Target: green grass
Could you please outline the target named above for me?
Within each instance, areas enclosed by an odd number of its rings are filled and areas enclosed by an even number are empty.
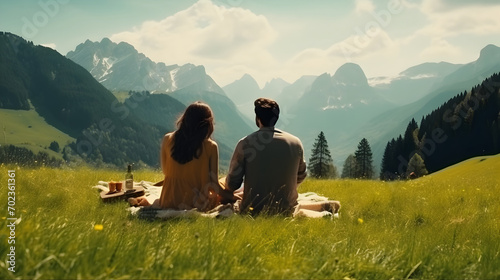
[[[395,182],[345,180],[306,180],[300,187],[301,192],[312,191],[341,201],[342,205],[340,219],[295,219],[276,217],[256,217],[237,216],[227,219],[213,219],[203,218],[149,222],[128,216],[125,203],[102,204],[96,190],[89,188],[99,180],[116,180],[123,178],[122,172],[111,171],[50,169],[30,169],[16,168],[16,216],[23,218],[16,230],[16,273],[9,273],[5,261],[8,247],[3,243],[0,249],[0,278],[83,279],[171,278],[308,279],[342,279],[346,278],[367,279],[500,279],[500,206],[497,199],[500,189],[500,155],[492,157],[475,158],[438,173],[412,181]],[[135,171],[136,180],[156,181],[162,179],[159,171]],[[0,222],[0,239],[4,243],[9,233],[4,218]],[[0,166],[0,183],[7,186],[7,166]],[[6,211],[7,192],[3,187],[0,197]],[[95,230],[94,225],[103,225],[103,230]],[[7,216],[2,210],[0,218]]]
[[[119,102],[123,103],[129,96],[130,98],[129,92],[127,91],[113,91],[112,94],[117,98]]]
[[[52,156],[62,160],[62,154],[54,152],[48,148],[51,142],[56,141],[58,142],[61,148],[75,140],[75,139],[57,129],[45,122],[45,120],[33,109],[28,111],[20,110],[0,109],[0,145],[7,145],[9,144],[29,149],[36,153],[42,151],[47,153]]]

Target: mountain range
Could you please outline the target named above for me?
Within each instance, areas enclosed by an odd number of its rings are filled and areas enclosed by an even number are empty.
[[[176,120],[189,103],[199,100],[206,101],[212,108],[216,117],[214,136],[219,145],[221,169],[227,169],[234,146],[240,138],[252,131],[243,119],[233,103],[216,83],[207,75],[203,66],[186,65],[179,67],[177,73],[183,73],[174,77],[175,84],[182,87],[168,93],[153,94],[146,90],[139,91],[129,90],[128,95],[122,103],[86,69],[52,49],[35,45],[14,34],[1,32],[0,37],[0,109],[33,110],[42,118],[43,126],[52,127],[75,140],[71,144],[61,143],[60,157],[66,160],[76,160],[80,158],[88,162],[121,166],[132,162],[140,165],[157,166],[160,143],[163,134],[174,130]],[[120,57],[103,58],[103,60],[119,60],[120,69],[127,69],[126,60],[133,64],[141,59],[148,61],[132,47],[113,43],[103,40],[102,50],[94,44],[85,44],[95,50],[97,55],[82,55],[91,53],[86,47],[78,47],[79,52],[71,52],[77,57],[94,57],[113,47]],[[126,73],[121,70],[111,70],[106,77],[111,80],[134,80],[130,75],[120,78],[119,75]],[[33,143],[32,147],[39,150],[40,143]],[[142,75],[135,80],[144,80]],[[139,75],[145,72],[137,71]]]
[[[254,129],[253,101],[260,96],[275,98],[281,106],[280,120],[276,125],[302,138],[307,158],[317,135],[323,131],[329,143],[336,165],[341,166],[345,158],[354,151],[360,139],[367,138],[372,147],[375,165],[379,165],[385,144],[400,133],[412,118],[420,119],[457,94],[469,89],[500,70],[500,48],[490,44],[482,50],[477,60],[467,64],[425,63],[404,70],[396,77],[381,77],[367,78],[360,65],[347,63],[338,68],[333,75],[326,73],[316,76],[303,76],[292,83],[277,78],[268,82],[263,88],[248,74],[222,88],[207,74],[204,67],[191,64],[175,65],[154,62],[127,43],[115,43],[106,38],[98,42],[85,41],[64,57],[51,49],[34,45],[13,34],[1,33],[0,58],[0,108],[23,110],[34,109],[51,125],[77,139],[71,148],[77,154],[78,143],[93,137],[100,141],[91,155],[83,153],[79,156],[111,163],[113,155],[120,154],[117,164],[133,160],[153,165],[157,162],[157,144],[163,133],[173,130],[176,118],[188,104],[199,99],[212,106],[216,121],[215,139],[219,144],[222,162],[226,165],[237,141]],[[98,122],[108,118],[116,129],[115,133],[103,133]],[[136,137],[138,133],[156,139],[146,145],[142,137]],[[115,96],[120,91],[129,93],[125,100],[119,101]],[[126,151],[119,151],[121,145],[127,145]],[[128,136],[134,130],[134,137]]]
[[[337,148],[342,141],[352,135],[356,129],[370,119],[384,111],[395,106],[378,91],[369,85],[366,76],[359,65],[351,63],[345,63],[332,75],[325,73],[317,77],[307,90],[290,106],[288,124],[283,124],[285,129],[301,138],[305,147],[307,157],[317,135],[322,131],[327,138],[335,161],[338,166],[353,150],[341,150]],[[364,135],[359,135],[360,139],[356,140],[356,145]]]
[[[340,167],[349,154],[354,153],[357,145],[362,138],[367,138],[372,147],[375,166],[380,164],[386,142],[401,133],[412,118],[419,119],[428,114],[452,97],[472,87],[500,70],[500,47],[489,45],[482,49],[477,60],[467,64],[454,64],[445,62],[433,63],[425,63],[411,67],[403,71],[396,77],[381,77],[367,78],[359,65],[347,63],[338,68],[333,76],[327,73],[316,76],[304,76],[290,85],[283,88],[276,98],[282,110],[282,114],[277,125],[302,138],[307,158],[318,133],[323,131],[328,141],[336,164]],[[224,87],[230,97],[234,98],[235,103],[248,104],[257,95],[249,93],[259,92],[252,77],[247,74],[243,78]]]
[[[318,76],[303,76],[293,83],[281,87],[281,91],[274,94],[281,110],[280,119],[277,125],[285,129],[301,138],[305,147],[307,157],[313,142],[320,131],[324,131],[334,151],[334,157],[342,151],[337,151],[335,147],[340,139],[347,137],[357,128],[369,119],[386,110],[395,106],[383,96],[381,91],[369,85],[367,77],[359,65],[351,63],[347,63],[342,66],[332,75],[325,73]],[[255,80],[248,74],[223,88],[229,96],[234,98],[236,104],[245,105],[246,115],[254,116],[252,102],[261,93]]]
[[[425,96],[415,102],[388,110],[368,121],[360,128],[354,134],[361,134],[372,140],[372,149],[374,153],[374,162],[380,163],[385,145],[391,138],[395,137],[403,131],[412,118],[419,120],[424,116],[429,114],[451,98],[465,91],[469,91],[488,77],[496,73],[500,72],[500,48],[493,45],[489,45],[482,49],[477,60],[460,66],[454,71],[446,75],[433,84]]]
[[[252,76],[248,74],[244,74],[241,78],[227,85],[222,88],[226,94],[236,105],[238,109],[247,119],[253,125],[254,121],[253,120],[255,116],[253,102],[260,97],[266,97],[276,99],[278,98],[278,94],[282,92],[282,90],[290,85],[289,83],[280,78],[276,78],[266,83],[264,87],[260,88],[258,84]]]
[[[5,109],[26,110],[35,110],[37,115],[41,116],[47,124],[77,140],[69,145],[62,143],[62,155],[65,160],[78,157],[89,162],[107,163],[122,167],[131,162],[153,166],[158,166],[159,146],[162,132],[159,127],[142,121],[124,105],[120,105],[114,95],[92,77],[87,70],[58,53],[53,49],[35,45],[14,34],[0,32],[0,91],[0,108]],[[33,135],[33,140],[38,137]]]
[[[187,64],[181,66],[175,65],[168,66],[163,63],[156,63],[152,61],[129,44],[124,42],[115,43],[104,37],[100,42],[87,41],[77,46],[74,51],[70,51],[66,56],[89,71],[93,77],[110,91],[127,91],[131,90],[140,92],[147,91],[155,95],[165,95],[179,101],[186,106],[195,101],[203,101],[210,105],[216,118],[216,125],[214,133],[215,140],[219,142],[221,157],[227,162],[234,147],[239,139],[251,132],[251,128],[241,115],[233,102],[209,75],[207,75],[204,67]],[[147,119],[161,118],[161,116],[151,111],[155,116]],[[172,119],[165,119],[173,125]]]
[[[88,40],[77,46],[75,50],[67,53],[66,57],[81,65],[91,73],[94,78],[108,89],[112,91],[141,91],[145,90],[153,93],[162,92],[171,92],[197,82],[204,77],[205,73],[203,66],[196,66],[192,64],[180,65],[167,65],[164,63],[155,63],[143,54],[138,52],[133,46],[125,42],[115,43],[107,38],[103,38],[100,42],[93,42]]]
[[[459,64],[453,64],[445,62],[440,62],[438,63],[425,63],[411,67],[401,73],[396,77],[376,77],[369,79],[370,85],[382,92],[385,98],[398,105],[405,105],[417,101],[428,93],[432,88],[432,86],[440,81],[446,76],[455,71],[463,65]]]

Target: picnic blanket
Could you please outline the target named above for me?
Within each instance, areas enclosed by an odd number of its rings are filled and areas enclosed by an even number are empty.
[[[140,218],[151,219],[189,218],[202,217],[214,218],[231,217],[239,212],[239,201],[235,202],[237,203],[220,205],[213,209],[207,212],[201,212],[196,209],[187,210],[167,209],[160,209],[148,207],[129,207],[128,210],[131,214]],[[140,187],[144,188],[146,200],[147,199],[151,205],[155,200],[160,198],[162,186],[154,186],[154,182],[144,181],[134,182],[134,188]],[[328,201],[328,198],[317,194],[313,192],[307,192],[305,193],[299,193],[297,200],[299,204],[301,203]],[[293,213],[293,217],[302,217],[317,218],[322,217],[339,218],[338,213],[333,214],[327,211],[318,212],[317,214],[313,215],[300,211]],[[108,183],[105,181],[99,181],[98,184],[92,187],[102,191],[109,192]]]

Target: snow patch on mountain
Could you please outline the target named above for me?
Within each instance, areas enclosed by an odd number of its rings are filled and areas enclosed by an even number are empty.
[[[170,91],[175,91],[177,89],[176,76],[176,75],[180,68],[176,68],[172,70],[169,73],[171,81],[171,84]]]
[[[99,79],[99,82],[102,78],[106,78],[105,77],[113,72],[113,70],[111,69],[113,65],[116,61],[118,59],[111,57],[107,57],[102,59],[102,63],[104,68],[104,72]]]
[[[146,90],[152,93],[167,93],[175,91],[196,83],[205,81],[207,75],[204,67],[187,64],[181,66],[177,65],[167,65],[164,63],[155,63],[128,43],[122,42],[117,44],[104,37],[101,42],[92,42],[88,40],[84,43],[77,46],[75,50],[68,52],[67,57],[86,68],[92,75],[97,80],[110,90],[130,90],[141,91]],[[207,90],[222,91],[218,86],[210,83],[205,83],[211,87]]]
[[[424,79],[437,77],[437,75],[431,74],[421,74],[419,75],[414,76],[410,77],[409,78],[409,79],[414,80]]]
[[[391,84],[394,80],[398,79],[399,76],[394,77],[382,76],[380,77],[373,77],[368,79],[368,82],[369,86],[374,87],[382,86]]]

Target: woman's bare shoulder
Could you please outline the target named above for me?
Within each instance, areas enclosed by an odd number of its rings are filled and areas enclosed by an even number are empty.
[[[212,139],[208,139],[204,142],[211,147],[213,147],[218,148],[218,144],[213,140]]]
[[[162,141],[163,145],[167,145],[165,144],[170,143],[173,138],[174,133],[173,132],[169,132],[171,133],[168,133],[163,136],[163,140]]]

